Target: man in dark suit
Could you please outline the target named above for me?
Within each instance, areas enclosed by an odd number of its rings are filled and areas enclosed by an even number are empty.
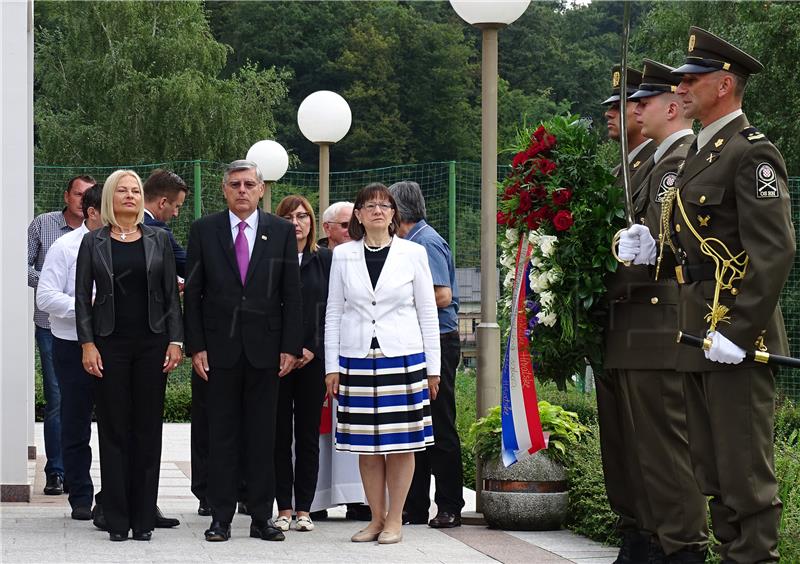
[[[291,223],[259,210],[258,204],[264,193],[263,179],[257,165],[248,161],[233,161],[225,171],[222,188],[229,210],[196,220],[190,230],[187,258],[187,277],[184,296],[185,308],[186,346],[196,373],[208,383],[207,407],[209,428],[208,501],[212,514],[212,524],[205,534],[207,541],[227,541],[230,536],[230,524],[235,512],[240,475],[247,482],[248,508],[252,518],[250,536],[267,540],[284,540],[284,535],[271,521],[274,498],[274,451],[276,406],[279,378],[289,373],[301,352],[303,333],[300,282],[295,233]],[[238,469],[241,446],[246,454],[242,473]]]
[[[177,218],[188,194],[188,187],[181,177],[173,172],[161,169],[154,169],[143,185],[145,202],[144,224],[149,226],[160,227],[166,231],[171,242],[176,265],[176,271],[179,277],[185,277],[186,252],[176,240],[167,223],[174,218]]]

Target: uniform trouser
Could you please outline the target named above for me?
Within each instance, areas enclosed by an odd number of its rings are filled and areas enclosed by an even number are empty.
[[[319,467],[319,432],[322,404],[325,396],[324,367],[321,359],[315,358],[303,368],[294,370],[280,380],[277,413],[275,458],[276,496],[279,510],[292,509],[292,493],[294,489],[294,511],[310,511],[316,489]],[[292,458],[292,446],[294,438],[294,464]]]
[[[207,393],[208,383],[199,376],[192,369],[191,378],[191,388],[192,392],[191,405],[191,491],[201,502],[205,502],[207,497],[208,477],[209,428],[207,408]]]
[[[69,488],[69,502],[72,508],[83,507],[91,507],[94,491],[90,471],[92,452],[90,445],[92,412],[94,405],[94,393],[95,377],[85,371],[82,364],[82,346],[76,341],[64,340],[54,336],[53,343],[53,355],[59,382],[61,397],[60,408],[62,456],[63,460],[65,485]]]
[[[664,370],[619,370],[619,387],[624,413],[625,443],[632,445],[642,482],[644,497],[635,500],[636,512],[645,529],[656,534],[665,554],[671,554],[680,550],[705,551],[708,542],[707,525],[707,502],[696,484],[692,470],[688,444],[682,373]]]
[[[253,367],[243,354],[233,367],[223,368],[212,365],[209,374],[207,393],[207,411],[209,422],[209,449],[207,498],[214,520],[229,524],[234,516],[241,478],[247,483],[247,507],[254,521],[265,521],[271,517],[275,493],[275,474],[274,459],[276,412],[279,381],[276,368],[268,369]],[[246,454],[241,464],[242,448]]]
[[[781,504],[777,496],[778,487],[774,469],[773,429],[775,388],[773,371],[767,366],[734,367],[725,370],[687,374],[684,380],[687,409],[688,436],[695,477],[702,492],[708,496],[714,534],[721,544],[720,551],[721,558],[740,563],[775,561],[778,557],[777,549]]]
[[[631,424],[625,419],[624,398],[621,388],[624,384],[621,380],[621,370],[609,369],[595,375],[595,379],[602,464],[605,484],[610,507],[618,517],[617,528],[620,533],[638,532],[648,526],[641,519],[637,519],[637,508],[634,501],[644,499],[644,488],[640,473],[636,470],[637,466],[633,446],[625,442],[626,435],[625,430]]]
[[[413,479],[405,504],[406,511],[413,516],[427,516],[430,504],[430,478],[432,473],[436,480],[435,500],[438,511],[459,515],[464,505],[463,494],[463,476],[460,441],[456,427],[455,382],[456,371],[460,360],[460,338],[457,331],[440,335],[441,353],[442,357],[440,385],[437,398],[431,401],[431,411],[435,444],[421,451],[415,453],[415,469]]]
[[[163,407],[167,376],[162,372],[168,337],[162,333],[141,337],[96,337],[96,344],[103,361],[103,377],[95,379],[95,391],[99,436],[103,509],[110,532],[150,531],[154,528],[161,456]]]

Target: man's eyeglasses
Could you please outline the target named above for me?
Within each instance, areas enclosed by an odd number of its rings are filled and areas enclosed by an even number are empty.
[[[323,222],[326,224],[331,226],[333,225],[337,225],[341,227],[343,229],[348,229],[349,227],[349,221],[345,221],[347,222]]]
[[[370,212],[374,211],[379,208],[382,211],[387,211],[393,208],[390,203],[386,202],[374,203],[376,202],[370,202],[365,204],[364,204],[363,208]]]
[[[289,221],[296,219],[299,221],[304,221],[310,219],[310,214],[305,212],[301,212],[294,214],[288,214],[281,217]]]

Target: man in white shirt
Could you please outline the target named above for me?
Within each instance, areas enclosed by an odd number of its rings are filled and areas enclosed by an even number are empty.
[[[82,363],[82,351],[77,339],[75,316],[75,274],[78,251],[84,235],[90,231],[102,227],[100,212],[102,188],[95,184],[85,191],[82,197],[84,221],[79,227],[57,239],[49,249],[39,279],[36,299],[38,308],[49,314],[53,343],[54,362],[61,392],[61,434],[65,484],[69,489],[69,501],[72,508],[71,517],[77,520],[90,520],[93,488],[90,472],[92,453],[89,443],[91,435],[91,418],[93,406],[93,377],[84,371]]]

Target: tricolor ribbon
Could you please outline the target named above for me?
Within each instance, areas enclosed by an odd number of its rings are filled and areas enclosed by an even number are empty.
[[[524,333],[528,325],[525,307],[528,290],[528,268],[532,247],[527,238],[523,235],[517,253],[509,336],[502,373],[502,400],[501,411],[502,433],[502,460],[506,467],[531,455],[541,449],[547,448],[540,421],[532,362],[530,356],[528,339]]]

